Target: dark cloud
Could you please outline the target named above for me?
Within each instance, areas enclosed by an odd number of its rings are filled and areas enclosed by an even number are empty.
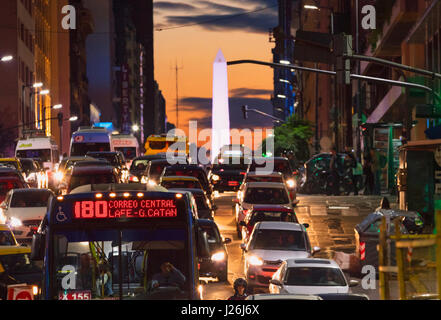
[[[259,110],[272,115],[272,102],[268,99],[250,98],[238,97],[230,97],[229,101],[230,121],[230,127],[239,129],[250,128],[273,127],[273,121],[269,118],[251,112],[247,120],[243,119],[243,115],[241,107],[243,105],[247,105],[251,108]],[[202,113],[204,115],[200,118],[192,118],[192,120],[198,121],[198,128],[211,128],[212,98],[187,97],[180,100],[180,110],[197,115]]]
[[[244,11],[243,9],[239,7],[235,7],[204,0],[200,0],[198,1],[194,1],[198,4],[202,5],[204,9],[213,9],[219,11],[221,11],[217,13],[227,13],[229,14],[240,13]]]
[[[237,89],[233,89],[230,91],[230,95],[234,97],[255,96],[261,96],[265,95],[267,96],[272,94],[273,92],[272,90],[260,89],[240,88],[235,88]]]
[[[174,10],[184,10],[193,11],[198,9],[194,6],[186,3],[179,3],[163,1],[159,1],[161,2],[155,2],[153,3],[154,9]]]

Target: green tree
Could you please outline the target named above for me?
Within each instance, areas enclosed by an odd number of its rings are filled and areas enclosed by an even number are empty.
[[[292,150],[294,153],[297,161],[307,161],[310,157],[310,153],[309,148],[310,140],[314,135],[314,126],[309,120],[302,120],[293,115],[288,118],[286,123],[274,129],[274,156],[278,156],[285,150]],[[262,143],[262,150],[266,150],[267,138]]]

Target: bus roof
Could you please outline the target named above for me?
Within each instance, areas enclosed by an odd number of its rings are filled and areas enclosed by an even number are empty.
[[[159,186],[151,186],[147,184],[135,183],[128,184],[106,184],[88,185],[84,185],[79,187],[72,190],[70,194],[84,193],[93,192],[106,192],[110,191],[119,192],[139,191],[156,192],[167,192],[166,188]]]

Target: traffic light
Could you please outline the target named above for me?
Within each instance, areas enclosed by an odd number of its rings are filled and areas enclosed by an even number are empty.
[[[58,119],[58,123],[59,127],[62,127],[63,123],[63,113],[61,112],[59,112],[57,116]]]
[[[243,116],[245,120],[248,119],[248,107],[249,106],[246,105],[242,106],[242,108]]]
[[[349,85],[351,82],[350,73],[351,75],[351,68],[350,59],[346,58],[352,55],[352,35],[347,35],[343,33],[334,36],[334,52],[336,59],[336,64],[337,80],[336,78],[338,84],[342,84]]]

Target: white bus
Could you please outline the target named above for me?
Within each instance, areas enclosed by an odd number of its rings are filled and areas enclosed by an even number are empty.
[[[103,152],[114,151],[109,132],[104,128],[100,128],[80,127],[77,131],[72,134],[70,152],[70,157],[77,156],[85,156],[89,152]]]
[[[39,159],[42,163],[44,168],[52,172],[55,168],[55,166],[59,161],[59,153],[58,146],[55,142],[53,138],[44,136],[31,136],[26,138],[22,138],[18,141],[16,149],[16,158],[24,158]]]
[[[119,151],[123,153],[127,163],[130,165],[133,160],[140,155],[139,143],[136,137],[132,135],[117,134],[119,135],[112,135],[111,138],[114,149],[114,151]]]

